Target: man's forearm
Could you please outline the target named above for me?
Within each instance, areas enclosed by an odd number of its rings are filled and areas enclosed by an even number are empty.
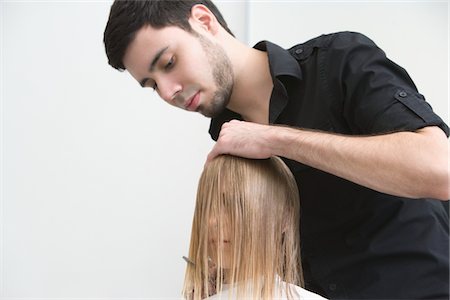
[[[272,127],[268,132],[273,154],[288,158],[316,168],[378,191],[394,195],[415,198],[424,198],[428,197],[448,201],[450,192],[448,164],[448,142],[443,132],[438,127],[429,127],[413,132],[401,132],[375,136],[348,136],[284,127]]]

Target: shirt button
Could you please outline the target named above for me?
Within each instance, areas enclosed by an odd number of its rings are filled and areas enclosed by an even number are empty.
[[[333,284],[329,284],[329,288],[331,291],[335,291],[337,287],[336,284],[332,283]]]
[[[405,91],[401,91],[399,94],[399,96],[403,98],[407,96],[407,93]]]
[[[300,49],[296,49],[295,52],[297,54],[301,54],[303,51],[303,49],[299,48]]]

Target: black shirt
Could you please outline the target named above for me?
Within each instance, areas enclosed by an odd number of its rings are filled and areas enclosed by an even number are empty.
[[[327,173],[293,161],[284,159],[296,178],[299,187],[301,206],[301,233],[302,255],[306,288],[330,298],[373,299],[449,299],[449,228],[448,203],[430,199],[408,199],[381,193]],[[405,70],[388,59],[383,51],[364,35],[358,33],[343,32],[321,36],[286,50],[265,40],[254,47],[267,52],[274,86],[270,102],[269,123],[286,125],[348,135],[369,135],[400,131],[413,131],[428,126],[438,125],[448,136],[449,130],[446,124],[434,113]],[[239,114],[227,110],[211,121],[210,134],[216,141],[222,124],[232,119],[243,119]]]

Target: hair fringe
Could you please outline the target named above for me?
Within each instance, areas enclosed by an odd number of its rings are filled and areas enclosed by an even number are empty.
[[[273,299],[277,282],[281,280],[296,285],[303,286],[303,277],[300,258],[299,223],[299,196],[295,179],[290,171],[280,158],[274,157],[264,160],[254,160],[224,155],[216,158],[206,166],[199,181],[195,211],[193,220],[189,256],[193,263],[187,265],[183,290],[183,296],[188,299],[199,300],[221,291],[225,284],[236,284],[237,298]],[[278,291],[285,287],[288,299],[293,299],[293,294],[288,288],[280,285]],[[224,255],[223,249],[231,245],[230,255]]]

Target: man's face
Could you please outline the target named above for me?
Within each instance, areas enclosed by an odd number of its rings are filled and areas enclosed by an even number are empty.
[[[131,75],[144,87],[154,88],[163,100],[172,105],[190,111],[196,111],[208,117],[213,117],[219,114],[228,105],[233,85],[233,76],[232,67],[229,59],[222,47],[212,42],[206,37],[199,34],[193,34],[175,26],[170,26],[159,29],[155,29],[150,26],[146,26],[137,31],[135,38],[128,47],[123,60],[124,65]]]

